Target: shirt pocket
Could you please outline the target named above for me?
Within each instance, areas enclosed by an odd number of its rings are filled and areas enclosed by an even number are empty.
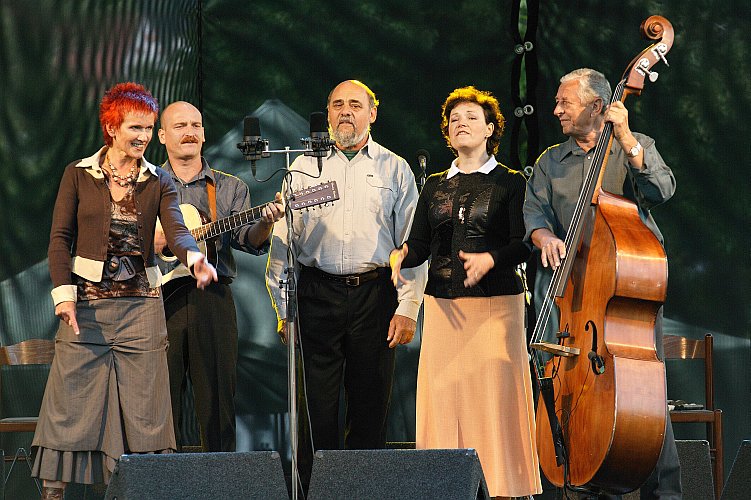
[[[378,214],[382,214],[388,220],[393,212],[395,201],[395,193],[391,179],[372,174],[366,175],[366,205],[371,212]]]

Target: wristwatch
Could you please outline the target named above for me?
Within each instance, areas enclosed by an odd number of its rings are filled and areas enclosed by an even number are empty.
[[[635,146],[631,148],[628,152],[628,157],[633,158],[637,157],[641,151],[642,149],[642,145],[637,141]]]

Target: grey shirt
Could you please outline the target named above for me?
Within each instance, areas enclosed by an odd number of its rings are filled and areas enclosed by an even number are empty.
[[[561,239],[565,238],[572,219],[585,175],[591,164],[594,150],[585,152],[572,137],[565,142],[552,146],[542,153],[536,162],[533,174],[528,183],[523,211],[526,230],[525,240],[529,241],[532,231],[541,228],[547,228]],[[603,189],[608,192],[626,197],[636,203],[642,220],[662,243],[663,238],[650,212],[651,208],[671,198],[675,191],[675,179],[672,172],[656,149],[654,140],[646,135],[633,133],[644,149],[644,164],[641,170],[632,167],[625,152],[617,141],[613,140],[603,182]]]
[[[207,177],[213,180],[216,187],[216,201],[217,219],[221,219],[251,208],[250,203],[250,194],[247,186],[241,179],[220,171],[211,169],[206,160],[202,158],[203,167],[197,176],[185,183],[177,177],[168,161],[164,163],[163,167],[170,175],[177,189],[178,199],[179,204],[191,204],[204,214],[210,217],[210,211],[206,183]],[[231,247],[255,255],[265,254],[268,250],[270,242],[270,237],[261,248],[255,248],[250,244],[248,233],[253,224],[241,226],[220,235],[216,244],[218,259],[216,269],[219,277],[235,278],[237,274],[236,264],[231,251]],[[173,267],[157,258],[161,271],[166,274]]]

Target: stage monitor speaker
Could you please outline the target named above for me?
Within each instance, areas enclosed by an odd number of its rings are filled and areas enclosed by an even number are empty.
[[[745,500],[751,498],[751,440],[743,440],[738,451],[724,487],[721,498],[723,500]]]
[[[395,499],[445,498],[455,500],[485,500],[490,498],[480,462],[476,451],[472,449],[428,450],[406,450],[329,450],[317,451],[314,458],[308,500],[331,499],[355,499],[376,498],[380,500]]]
[[[105,495],[105,500],[182,499],[203,500],[207,499],[238,500],[255,499],[262,500],[273,499],[288,500],[289,496],[285,482],[279,452],[265,452],[144,454],[140,455],[123,455],[116,466]]]
[[[680,473],[684,500],[704,500],[714,498],[714,493],[712,471],[709,443],[705,440],[676,440],[676,445],[681,469]]]

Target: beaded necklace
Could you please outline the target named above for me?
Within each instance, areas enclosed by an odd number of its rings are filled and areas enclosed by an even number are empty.
[[[107,155],[106,159],[111,172],[112,180],[118,184],[122,187],[126,187],[130,184],[135,183],[137,176],[136,164],[134,163],[131,167],[129,171],[126,175],[121,175],[116,168],[115,168],[108,155]]]

